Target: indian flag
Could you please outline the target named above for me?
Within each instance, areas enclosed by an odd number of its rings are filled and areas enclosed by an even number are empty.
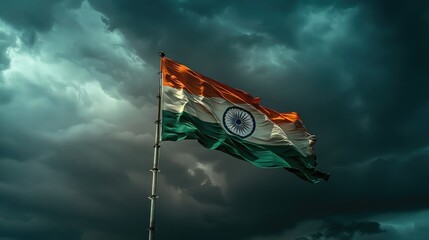
[[[260,105],[260,99],[253,97],[244,91],[233,88],[202,75],[181,64],[163,56],[161,60],[162,82],[162,95],[161,99],[162,113],[162,141],[175,141],[187,139],[195,139],[206,148],[218,150],[262,168],[285,168],[300,177],[313,183],[328,179],[329,174],[321,172],[316,169],[316,159],[312,147],[315,142],[315,137],[307,132],[296,112],[280,113]]]

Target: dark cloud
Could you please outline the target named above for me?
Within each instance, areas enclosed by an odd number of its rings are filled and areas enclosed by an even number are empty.
[[[36,32],[34,31],[28,30],[30,31],[25,31],[21,34],[20,38],[22,42],[26,45],[30,47],[34,46],[37,41],[38,36]]]
[[[177,161],[182,161],[186,162],[186,158],[193,158],[188,155],[178,156],[172,156],[170,157],[176,160],[171,162],[163,169],[166,173],[164,177],[166,182],[170,185],[183,192],[190,195],[193,199],[203,204],[224,204],[225,202],[224,196],[223,196],[219,186],[215,186],[210,178],[204,170],[196,166],[197,161],[195,160],[188,165],[180,165]],[[189,170],[190,166],[192,170]]]
[[[98,53],[104,47],[109,48],[108,62],[115,61],[123,63],[123,71],[140,71],[132,63],[136,61],[130,51],[120,45],[120,35],[106,32],[98,14],[87,6],[75,11],[64,12],[54,32],[49,32],[16,29],[10,25],[4,25],[7,33],[2,36],[1,52],[5,54],[6,67],[2,69],[1,89],[14,97],[2,102],[0,122],[0,190],[2,197],[0,201],[0,238],[11,239],[121,239],[125,232],[129,239],[136,239],[141,232],[138,218],[134,220],[135,225],[124,220],[149,214],[142,202],[147,202],[146,193],[149,189],[139,184],[150,180],[135,180],[143,178],[137,173],[149,168],[150,164],[141,166],[140,156],[141,146],[151,145],[144,139],[151,140],[148,129],[143,130],[144,134],[139,132],[145,121],[140,111],[121,98],[115,98],[106,93],[108,89],[111,95],[118,95],[111,85],[118,83],[108,78],[114,69],[107,68],[100,63],[86,67],[85,63],[100,56],[91,58],[80,55],[76,49],[97,45],[96,38],[103,38],[104,44],[99,44]],[[117,111],[133,112],[133,117],[128,114],[119,114],[127,118],[119,121],[129,130],[117,126]],[[122,146],[127,146],[129,152],[126,158],[117,152],[122,150]],[[152,107],[148,104],[138,107],[151,109],[143,113],[153,111]],[[100,86],[104,78],[106,91],[105,93]],[[126,81],[128,76],[122,76],[120,81]],[[86,36],[74,40],[73,36]],[[113,165],[109,165],[109,161],[114,159]],[[92,114],[100,116],[93,119]],[[92,35],[86,31],[95,31]],[[110,229],[108,234],[104,229]],[[98,164],[105,166],[100,168]]]
[[[403,152],[426,144],[420,140],[425,137],[402,129],[415,119],[414,114],[421,115],[427,105],[427,97],[423,90],[427,74],[423,66],[427,61],[427,29],[424,23],[425,10],[417,4],[408,5],[403,12],[400,3],[390,4],[386,7],[386,2],[356,2],[340,3],[334,1],[314,4],[291,1],[284,3],[260,4],[251,1],[244,4],[220,2],[216,4],[208,3],[202,12],[202,3],[163,1],[153,4],[142,2],[125,1],[108,3],[94,0],[89,2],[97,9],[106,14],[113,29],[121,29],[140,53],[142,57],[157,65],[155,49],[163,49],[173,57],[180,56],[179,60],[210,76],[263,97],[271,107],[286,111],[299,111],[306,118],[320,120],[310,128],[319,135],[329,135],[330,139],[319,148],[326,149],[331,145],[342,146],[334,153],[322,152],[327,158],[339,164],[355,161],[393,150]],[[399,122],[390,120],[402,109],[397,106],[408,106],[406,111],[412,116]],[[355,151],[352,158],[349,153],[357,146],[362,146],[366,151]],[[264,63],[273,60],[279,65],[278,69]],[[394,140],[400,137],[406,137],[404,143]],[[347,145],[341,144],[342,139],[347,139]],[[270,79],[268,84],[261,79]],[[285,87],[272,89],[276,85]],[[250,58],[253,62],[245,63]]]
[[[62,8],[76,8],[80,6],[83,0],[44,0],[36,2],[32,1],[19,0],[13,1],[6,1],[2,0],[1,4],[0,13],[0,18],[6,21],[15,26],[19,29],[32,29],[40,31],[46,31],[50,30],[52,26],[55,22],[57,17],[58,11]]]
[[[284,1],[237,1],[117,1],[107,0],[71,1],[50,0],[41,2],[21,1],[2,1],[0,10],[0,72],[0,239],[141,239],[147,232],[151,164],[159,62],[157,50],[164,49],[168,56],[208,76],[261,97],[263,104],[276,110],[299,112],[310,132],[318,136],[316,148],[321,169],[333,172],[329,183],[311,185],[284,171],[259,169],[221,153],[204,149],[193,141],[163,143],[161,150],[161,171],[157,209],[157,238],[226,239],[295,239],[299,236],[310,239],[400,239],[409,234],[420,240],[428,230],[423,227],[405,228],[407,222],[423,219],[415,226],[424,226],[429,207],[429,191],[424,186],[429,158],[426,124],[429,120],[427,85],[429,16],[426,4],[415,1]],[[308,227],[306,221],[324,222],[320,229]]]
[[[320,227],[319,232],[314,233],[307,237],[300,237],[295,240],[323,240],[327,239],[338,240],[350,240],[354,239],[354,236],[358,234],[363,235],[370,235],[384,232],[380,225],[380,223],[376,222],[357,222],[348,224],[329,222]]]
[[[386,7],[385,3],[361,2],[304,4],[300,2],[290,2],[283,4],[259,4],[255,2],[237,5],[228,3],[208,4],[203,12],[200,5],[187,2],[164,2],[149,5],[145,3],[134,5],[127,2],[105,4],[98,1],[91,1],[92,6],[106,14],[112,29],[121,29],[140,53],[143,59],[157,64],[153,49],[163,49],[174,58],[205,74],[263,97],[263,102],[271,107],[285,111],[298,110],[308,127],[318,135],[320,140],[317,145],[322,168],[332,166],[333,177],[329,185],[307,190],[307,186],[277,183],[281,173],[268,176],[262,182],[256,170],[243,170],[243,165],[231,165],[231,161],[219,161],[218,171],[225,172],[229,191],[224,194],[234,208],[225,227],[234,225],[236,232],[248,227],[247,236],[269,234],[292,225],[294,221],[321,217],[326,214],[353,214],[395,211],[404,208],[403,202],[418,209],[426,208],[427,192],[419,190],[418,184],[423,178],[419,171],[413,176],[408,175],[405,181],[400,177],[409,164],[417,164],[421,169],[425,169],[424,161],[405,156],[422,148],[428,144],[421,131],[409,131],[410,120],[422,130],[428,115],[424,79],[428,77],[426,72],[416,66],[429,61],[425,59],[426,44],[415,44],[416,39],[428,40],[426,27],[419,21],[424,11],[411,8],[407,10],[411,15],[403,14],[401,4]],[[212,152],[196,155],[203,162],[227,157],[217,157]],[[264,201],[270,196],[271,211],[264,208],[251,209]],[[279,184],[291,194],[269,195],[278,190]],[[305,210],[286,208],[293,203],[307,206]],[[415,117],[401,118],[401,110],[410,113],[415,112]],[[272,219],[269,224],[261,225],[257,219]],[[312,194],[323,197],[314,203],[309,196]],[[290,220],[283,220],[283,212],[287,212]],[[383,156],[390,154],[402,154],[394,158]],[[367,166],[358,166],[361,161],[367,162]],[[422,196],[412,200],[406,196]],[[386,198],[396,199],[386,204]],[[244,215],[253,220],[243,221]],[[147,26],[140,25],[145,22],[152,22]],[[290,196],[297,192],[302,192],[297,196]],[[278,184],[270,188],[273,181]],[[402,13],[401,18],[395,12]]]

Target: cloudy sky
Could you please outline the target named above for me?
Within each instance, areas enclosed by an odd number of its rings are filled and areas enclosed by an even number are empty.
[[[0,240],[93,240],[146,239],[148,222],[152,156],[159,64],[158,51],[162,49],[171,58],[201,73],[262,98],[262,104],[282,112],[295,111],[299,113],[309,131],[317,136],[316,150],[320,169],[332,173],[330,181],[312,185],[283,170],[260,169],[219,152],[205,149],[193,141],[165,142],[161,147],[159,194],[157,209],[157,239],[312,240],[424,240],[429,234],[429,145],[427,124],[429,120],[429,8],[420,1],[201,1],[181,0],[155,1],[133,0],[0,0]]]

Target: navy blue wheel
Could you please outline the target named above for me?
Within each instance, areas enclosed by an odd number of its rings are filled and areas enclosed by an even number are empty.
[[[231,134],[244,138],[248,137],[254,133],[255,127],[255,120],[252,114],[248,111],[244,109],[239,107],[234,106],[226,109],[223,115],[223,123],[226,130]]]

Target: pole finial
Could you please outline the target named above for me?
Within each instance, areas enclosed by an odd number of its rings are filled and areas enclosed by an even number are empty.
[[[162,51],[159,51],[158,55],[159,55],[162,59],[165,55],[164,51],[160,50]]]

